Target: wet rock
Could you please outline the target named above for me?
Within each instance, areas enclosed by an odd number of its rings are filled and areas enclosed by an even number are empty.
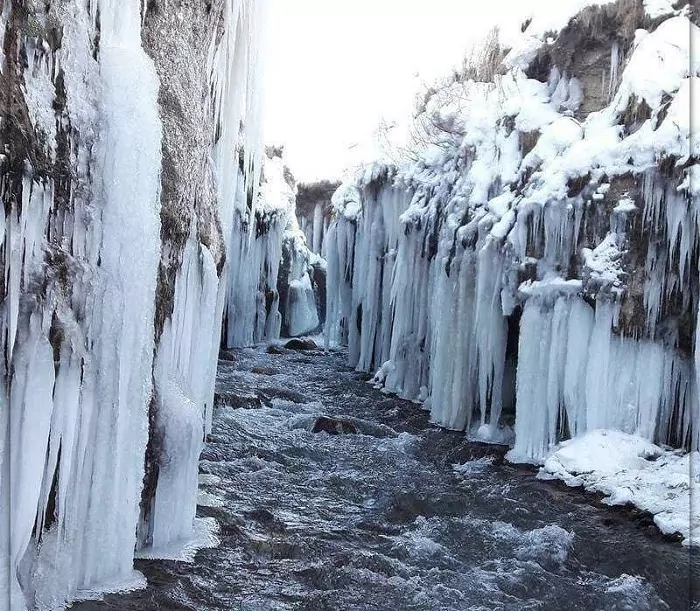
[[[266,387],[258,389],[258,394],[265,403],[271,404],[272,399],[280,399],[294,403],[301,404],[308,402],[308,398],[300,393],[290,390],[282,388],[270,387]]]
[[[251,373],[259,375],[263,375],[270,376],[275,375],[279,372],[275,368],[269,367],[260,366],[256,366],[251,369]]]
[[[301,350],[299,351],[318,350],[318,345],[314,341],[308,338],[293,338],[284,344],[284,348],[291,350]]]
[[[273,354],[278,355],[285,354],[285,350],[282,347],[272,344],[266,348],[266,352],[269,354]]]
[[[256,394],[250,394],[227,392],[217,393],[215,395],[215,403],[235,408],[250,409],[254,409],[261,408],[263,403],[260,397]]]
[[[315,421],[311,431],[313,433],[325,432],[332,435],[341,434],[353,434],[357,433],[357,429],[354,424],[345,420],[324,416],[320,416]]]
[[[281,532],[283,532],[287,529],[284,523],[272,513],[268,510],[263,508],[258,508],[244,513],[245,517],[264,525],[271,530]]]

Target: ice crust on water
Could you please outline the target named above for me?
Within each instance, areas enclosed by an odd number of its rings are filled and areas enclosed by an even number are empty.
[[[335,218],[327,233],[326,252],[328,259],[327,343],[348,344],[350,364],[359,370],[376,372],[374,383],[403,397],[421,401],[435,423],[458,430],[504,431],[502,413],[515,411],[515,438],[509,457],[512,461],[542,463],[559,441],[598,429],[615,429],[650,441],[697,450],[700,446],[700,332],[695,331],[694,358],[679,346],[679,314],[698,320],[698,266],[700,209],[693,179],[698,172],[690,139],[690,93],[697,87],[699,67],[689,50],[699,31],[679,9],[649,32],[639,30],[629,49],[611,41],[609,70],[604,85],[608,105],[582,116],[582,83],[553,66],[547,83],[530,79],[523,70],[541,45],[532,22],[530,56],[505,62],[509,69],[493,83],[454,83],[425,102],[425,118],[447,128],[412,152],[417,159],[400,164],[370,163],[342,186],[333,197]],[[630,313],[623,309],[630,290],[636,290],[645,321],[628,332]],[[628,267],[634,241],[644,247],[638,270]],[[551,28],[556,33],[577,9],[565,7],[573,13]],[[649,111],[628,118],[643,101]]]

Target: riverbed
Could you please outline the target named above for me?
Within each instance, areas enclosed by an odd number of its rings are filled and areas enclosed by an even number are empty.
[[[536,479],[534,470],[518,468],[503,462],[503,448],[467,442],[465,435],[432,427],[420,406],[380,392],[368,383],[368,377],[346,367],[344,351],[274,349],[272,354],[264,346],[222,353],[219,367],[214,424],[200,461],[200,519],[218,525],[218,546],[199,550],[192,563],[164,560],[138,560],[135,567],[149,579],[146,589],[73,605],[78,611],[166,609],[170,610],[313,611],[619,610],[700,609],[692,585],[700,580],[690,549],[661,538],[642,516],[633,521],[629,513],[604,507],[588,494]],[[310,432],[320,414],[341,420],[355,433],[338,435]]]

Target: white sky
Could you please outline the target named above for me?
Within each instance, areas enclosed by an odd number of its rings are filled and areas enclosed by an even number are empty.
[[[344,168],[357,163],[366,156],[379,120],[405,119],[410,113],[422,82],[430,82],[460,64],[465,52],[481,39],[496,22],[519,23],[523,2],[516,0],[269,0],[268,47],[265,54],[265,139],[267,144],[285,144],[288,164],[299,181],[339,177]]]

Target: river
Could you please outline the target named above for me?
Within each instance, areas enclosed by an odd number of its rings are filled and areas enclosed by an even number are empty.
[[[147,589],[75,604],[76,611],[118,610],[355,611],[617,610],[700,609],[692,585],[700,580],[688,549],[655,535],[643,518],[632,520],[629,512],[603,507],[592,496],[535,478],[535,472],[503,463],[501,449],[467,442],[464,435],[432,427],[419,406],[380,392],[367,383],[368,378],[347,368],[343,351],[287,351],[272,355],[262,347],[221,354],[214,425],[201,458],[199,517],[217,519],[219,546],[198,551],[194,563],[139,559],[135,566],[149,579]],[[335,435],[310,432],[317,415],[343,417],[358,433]]]

